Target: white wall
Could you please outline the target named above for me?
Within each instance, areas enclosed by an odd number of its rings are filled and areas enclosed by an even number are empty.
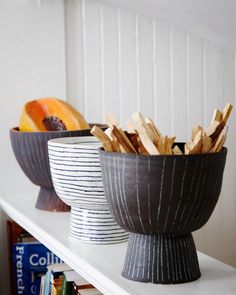
[[[87,0],[75,1],[66,1],[66,42],[67,94],[68,100],[80,109],[89,121],[101,122],[106,112],[111,111],[117,116],[123,125],[134,111],[139,110],[154,119],[162,132],[171,135],[176,135],[179,141],[185,141],[190,135],[191,129],[194,124],[202,124],[206,127],[209,124],[214,108],[223,108],[227,101],[235,105],[234,80],[234,50],[226,48],[213,41],[185,31],[147,16],[122,9],[104,5]],[[234,178],[235,174],[235,114],[229,121],[230,128],[227,143],[229,150],[222,193],[215,211],[207,225],[194,234],[198,249],[223,261],[236,266],[236,233],[234,229],[236,222],[236,206]]]
[[[7,195],[8,191],[20,189],[24,191],[31,189],[33,186],[24,175],[21,171],[13,155],[10,144],[9,135],[9,129],[14,126],[18,125],[20,113],[25,102],[36,97],[47,96],[54,96],[65,98],[65,64],[64,21],[64,4],[62,0],[39,1],[21,0],[0,1],[0,92],[0,107],[1,137],[0,152],[1,156],[0,165],[0,183],[2,187],[0,192]],[[0,294],[7,295],[8,275],[6,264],[7,257],[3,249],[6,243],[5,229],[5,217],[0,210],[1,231],[0,244]]]
[[[13,179],[5,172],[6,167],[18,175],[14,177],[14,184],[19,185],[25,181],[25,177],[20,177],[19,174],[23,175],[16,164],[12,153],[8,134],[10,128],[16,126],[19,121],[20,113],[25,102],[36,97],[49,96],[55,96],[65,98],[65,62],[64,39],[64,5],[62,0],[58,1],[57,0],[47,1],[13,0],[15,1],[0,1],[0,37],[1,43],[0,66],[0,79],[1,83],[0,98],[1,105],[0,116],[4,128],[1,128],[1,133],[4,139],[1,143],[1,154],[5,156],[1,160],[1,177],[4,188],[12,187]]]

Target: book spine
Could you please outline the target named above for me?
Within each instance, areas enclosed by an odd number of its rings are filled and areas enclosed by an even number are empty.
[[[14,270],[16,286],[16,294],[26,294],[28,280],[27,273],[24,272],[23,263],[23,259],[25,254],[26,256],[26,248],[24,245],[20,245],[16,244],[17,245],[13,245],[13,258]]]
[[[51,272],[49,269],[46,274],[44,289],[44,291],[43,295],[50,295],[50,284]]]

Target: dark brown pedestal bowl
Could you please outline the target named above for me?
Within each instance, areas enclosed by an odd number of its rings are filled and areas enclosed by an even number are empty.
[[[197,279],[201,276],[195,245],[191,233],[204,225],[210,217],[214,209],[220,194],[226,157],[227,149],[223,148],[222,152],[209,154],[189,155],[149,156],[106,152],[100,149],[100,159],[105,195],[110,209],[114,218],[120,226],[130,232],[127,251],[122,274],[126,278],[138,281],[167,284],[189,282]],[[184,144],[178,144],[182,149]]]
[[[10,135],[12,147],[16,158],[20,166],[27,177],[36,185],[40,186],[40,190],[38,196],[36,204],[36,208],[43,210],[61,212],[70,211],[70,207],[61,200],[56,193],[54,189],[51,177],[48,155],[48,149],[47,144],[48,140],[55,138],[64,137],[86,136],[90,135],[90,129],[83,130],[67,131],[68,130],[60,131],[32,132],[25,132],[19,131],[18,127],[10,129]]]

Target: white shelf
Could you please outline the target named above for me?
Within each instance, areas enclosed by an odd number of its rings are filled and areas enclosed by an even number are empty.
[[[127,244],[125,243],[114,245],[105,245],[101,246],[88,244],[79,242],[69,237],[69,225],[70,213],[56,213],[41,211],[34,207],[36,198],[30,195],[19,193],[0,198],[0,204],[2,208],[9,216],[28,231],[69,265],[76,271],[97,287],[103,294],[120,295],[125,295],[129,294],[138,295],[150,295],[154,294],[177,295],[179,294],[184,295],[224,294],[231,295],[236,295],[236,269],[220,262],[201,253],[198,253],[202,277],[198,280],[187,284],[171,285],[158,285],[136,282],[125,279],[121,276],[121,272],[126,250]]]

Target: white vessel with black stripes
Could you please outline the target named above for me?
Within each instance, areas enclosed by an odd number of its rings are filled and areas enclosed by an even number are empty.
[[[92,136],[82,136],[84,137],[59,138],[48,141],[48,147],[50,167],[53,182],[55,190],[59,197],[67,204],[71,206],[71,216],[70,235],[76,239],[92,243],[101,244],[108,244],[126,241],[128,237],[128,233],[115,222],[108,208],[104,194],[98,150],[100,144],[96,138]]]

